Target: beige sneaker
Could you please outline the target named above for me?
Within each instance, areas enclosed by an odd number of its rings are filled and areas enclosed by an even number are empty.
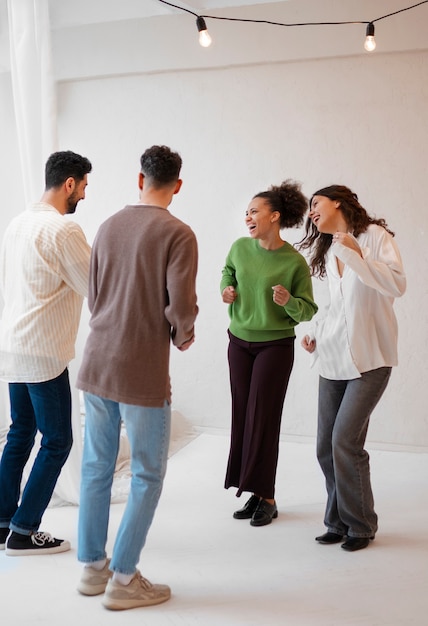
[[[108,609],[115,610],[122,610],[159,604],[168,600],[171,595],[171,590],[167,585],[153,584],[143,577],[137,569],[136,575],[127,586],[116,583],[113,579],[109,579],[102,602],[103,606]]]
[[[102,570],[98,570],[92,567],[84,567],[80,581],[76,589],[83,595],[92,596],[104,593],[108,582],[112,575],[112,573],[109,569],[110,559],[107,559],[105,566]]]

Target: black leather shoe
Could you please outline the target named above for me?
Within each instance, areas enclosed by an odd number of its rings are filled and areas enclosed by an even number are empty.
[[[315,539],[318,543],[323,544],[329,545],[330,544],[334,544],[338,543],[342,541],[344,536],[333,532],[328,531],[324,534],[317,537]]]
[[[238,510],[233,513],[233,518],[238,519],[251,519],[254,513],[255,512],[260,501],[259,497],[253,494],[246,503],[243,508]]]
[[[278,517],[278,512],[275,502],[273,505],[268,503],[266,500],[260,499],[259,503],[251,519],[250,524],[253,526],[263,526],[271,523],[273,518],[274,519]]]
[[[355,551],[366,548],[369,545],[370,541],[374,539],[374,537],[349,537],[341,546],[344,550],[351,551]]]

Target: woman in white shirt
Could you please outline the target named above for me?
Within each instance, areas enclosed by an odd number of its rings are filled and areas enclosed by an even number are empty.
[[[312,196],[305,237],[299,248],[312,250],[310,264],[313,276],[328,277],[330,302],[326,317],[317,322],[312,335],[306,335],[301,342],[304,349],[318,357],[320,370],[318,412],[317,456],[325,477],[328,497],[324,522],[328,531],[315,539],[322,545],[343,542],[341,547],[350,552],[367,547],[377,531],[377,520],[370,481],[369,456],[364,447],[370,416],[389,382],[392,366],[397,365],[397,323],[393,308],[394,298],[402,295],[407,287],[399,251],[385,220],[370,217],[358,201],[358,196],[345,186],[333,185],[319,190]]]

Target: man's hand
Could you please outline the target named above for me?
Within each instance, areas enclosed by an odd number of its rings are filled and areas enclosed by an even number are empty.
[[[182,351],[186,351],[194,342],[195,341],[195,337],[193,336],[192,338],[185,342],[180,346],[177,346],[178,350]]]

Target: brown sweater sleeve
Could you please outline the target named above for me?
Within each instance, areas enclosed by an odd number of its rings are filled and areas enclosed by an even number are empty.
[[[166,285],[168,296],[168,303],[165,309],[165,315],[172,327],[171,334],[172,341],[175,346],[179,347],[194,337],[194,324],[198,311],[196,292],[195,288],[198,259],[198,252],[196,238],[191,229],[186,225],[175,238],[169,254],[166,275]]]

